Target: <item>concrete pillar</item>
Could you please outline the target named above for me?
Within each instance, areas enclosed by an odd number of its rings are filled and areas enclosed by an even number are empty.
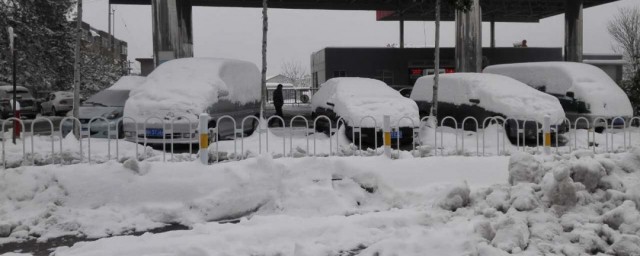
[[[496,44],[495,43],[495,21],[493,18],[490,22],[490,31],[491,37],[490,44],[491,48],[495,48]]]
[[[401,16],[399,22],[400,27],[399,32],[399,48],[404,48],[404,20]]]
[[[473,6],[469,12],[456,11],[456,71],[459,72],[482,72],[482,13],[479,0],[473,0]]]
[[[565,61],[578,62],[582,62],[583,48],[583,0],[566,0],[565,19],[565,48],[564,46]]]
[[[154,63],[156,67],[166,61],[179,58],[193,57],[192,9],[191,0],[152,0],[153,31]]]

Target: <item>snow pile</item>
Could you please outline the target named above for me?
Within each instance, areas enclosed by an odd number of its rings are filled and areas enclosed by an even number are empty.
[[[256,102],[260,100],[260,76],[258,68],[253,63],[236,60],[209,58],[184,58],[165,62],[154,70],[142,85],[133,89],[125,106],[125,115],[138,120],[143,120],[152,115],[161,116],[170,112],[177,116],[194,117],[201,113],[221,98],[228,100],[233,103],[242,103]],[[227,92],[226,97],[222,92]]]
[[[526,84],[534,88],[540,88],[544,87],[547,93],[553,94],[564,95],[568,92],[573,92],[576,99],[580,99],[589,104],[591,113],[598,116],[606,116],[610,117],[623,116],[630,117],[633,113],[632,107],[626,94],[622,90],[604,71],[599,68],[588,64],[568,62],[537,62],[535,63],[523,63],[496,65],[485,68],[483,72],[503,75],[508,76]]]
[[[54,160],[56,164],[77,164],[82,161],[87,162],[91,157],[91,162],[96,163],[102,163],[111,160],[125,161],[127,159],[136,157],[136,149],[138,158],[153,160],[161,160],[162,152],[153,149],[153,148],[122,140],[118,141],[117,160],[116,157],[116,141],[97,138],[91,138],[91,148],[89,151],[89,139],[86,138],[82,139],[82,144],[71,132],[63,138],[56,136],[35,136],[24,139],[18,139],[16,145],[6,140],[4,145],[5,161],[7,168],[14,168],[23,165],[50,165]],[[189,157],[182,155],[181,160]],[[33,152],[31,145],[33,139]],[[82,155],[80,154],[81,148],[82,146]],[[60,148],[62,143],[62,153]]]
[[[627,172],[621,167],[629,164],[629,160],[640,156],[637,149],[632,152],[613,155],[596,155],[586,152],[578,152],[573,154],[548,158],[527,156],[523,153],[514,155],[510,161],[510,183],[514,186],[496,185],[471,195],[472,208],[482,219],[476,226],[475,232],[482,237],[486,246],[479,245],[479,255],[503,255],[507,253],[521,255],[640,255],[640,213],[637,206],[640,190],[636,189],[640,184],[640,172]],[[540,174],[545,176],[540,180]]]
[[[314,110],[318,108],[332,109],[338,115],[354,126],[358,126],[362,120],[362,127],[382,127],[383,116],[388,114],[391,118],[391,123],[392,127],[397,126],[399,121],[400,126],[419,127],[419,121],[418,108],[415,102],[402,96],[399,92],[390,87],[383,82],[378,80],[365,78],[333,78],[322,84],[318,91],[311,100],[311,108]],[[362,119],[368,116],[373,117],[375,122],[370,118]],[[331,106],[327,103],[333,103],[336,106]]]
[[[127,90],[129,91],[135,89],[146,81],[146,78],[142,76],[123,76],[114,84],[108,88],[106,89],[109,90]]]
[[[458,105],[465,105],[474,106],[469,100],[477,99],[481,102],[476,105],[488,111],[502,114],[508,117],[520,120],[530,120],[542,123],[545,115],[550,115],[552,124],[560,124],[565,118],[564,111],[558,100],[554,97],[531,88],[521,82],[511,78],[499,75],[470,73],[456,73],[440,75],[440,86],[438,90],[438,100]],[[433,95],[434,76],[423,76],[417,80],[410,98],[417,101],[424,101],[431,102]]]
[[[418,255],[422,252],[453,252],[461,254],[472,249],[473,232],[466,223],[452,220],[459,218],[438,207],[434,213],[425,213],[449,193],[448,184],[458,184],[467,178],[475,180],[465,189],[466,199],[470,204],[469,190],[477,186],[485,186],[506,178],[507,157],[467,158],[462,157],[392,160],[381,157],[369,157],[364,163],[361,157],[329,158],[273,159],[265,155],[248,160],[205,166],[192,162],[166,163],[128,160],[123,164],[112,161],[103,164],[62,166],[24,167],[3,171],[0,176],[0,227],[6,227],[0,243],[38,238],[42,240],[63,235],[77,235],[95,237],[126,234],[177,223],[192,227],[192,231],[108,239],[75,247],[67,251],[60,250],[59,255],[90,255],[94,253],[126,255],[140,255],[143,250],[151,254],[172,251],[180,254],[200,247],[207,255],[224,252],[235,255],[248,255],[254,252],[271,252],[289,255],[296,250],[313,255],[325,255],[330,252],[348,251],[385,252],[401,252],[405,255]],[[240,224],[207,223],[237,218]],[[194,243],[181,244],[167,243],[164,238],[175,242],[193,239]],[[441,234],[466,238],[450,242]],[[102,242],[122,244],[114,247],[106,246]],[[108,251],[112,249],[122,250],[121,254]]]

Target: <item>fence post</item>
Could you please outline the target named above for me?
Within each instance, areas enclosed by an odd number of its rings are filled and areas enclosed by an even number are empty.
[[[551,147],[550,149],[551,143],[551,135],[550,130],[551,132],[550,121],[550,117],[549,115],[545,115],[543,120],[544,142],[544,151],[545,155],[549,155],[551,152]]]
[[[391,158],[391,133],[390,116],[388,115],[384,115],[383,118],[383,124],[384,144],[384,155],[387,157]]]
[[[207,113],[201,113],[199,117],[199,134],[200,140],[199,142],[200,148],[199,152],[201,163],[205,165],[208,165],[208,145],[209,141],[208,134],[208,124],[210,117]]]

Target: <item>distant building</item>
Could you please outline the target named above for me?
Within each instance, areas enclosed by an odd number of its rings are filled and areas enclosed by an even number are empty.
[[[583,63],[591,64],[600,68],[612,78],[616,83],[620,84],[623,78],[623,72],[624,66],[628,63],[624,60],[622,55],[600,54],[583,54]]]
[[[90,24],[83,22],[82,26],[83,34],[82,51],[98,54],[111,59],[116,63],[121,63],[122,66],[126,76],[129,72],[129,64],[127,60],[128,52],[128,46],[127,42],[118,39],[111,35],[107,32],[91,27]]]

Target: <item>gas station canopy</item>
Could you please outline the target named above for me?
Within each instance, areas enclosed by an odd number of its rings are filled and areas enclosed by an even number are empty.
[[[434,20],[434,0],[272,0],[268,2],[269,8],[303,9],[348,10],[376,10],[378,20],[393,20],[424,21]],[[481,0],[480,4],[482,8],[482,20],[500,22],[537,22],[541,19],[565,13],[567,1],[563,0]],[[262,0],[191,0],[192,6],[229,7],[262,7]],[[110,4],[125,4],[150,5],[152,0],[110,0]],[[441,19],[445,21],[455,21],[454,13],[450,6],[443,4]],[[583,8],[614,2],[617,0],[583,0]]]

